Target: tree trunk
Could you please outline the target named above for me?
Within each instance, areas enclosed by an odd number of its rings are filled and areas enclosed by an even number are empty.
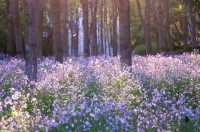
[[[113,56],[116,57],[117,55],[118,47],[118,43],[117,38],[118,40],[117,31],[117,25],[118,11],[118,1],[116,0],[112,0],[112,5],[113,3],[112,10],[112,32],[111,36],[112,34],[111,39],[111,43],[113,50]]]
[[[23,48],[21,32],[20,26],[19,11],[19,0],[9,0],[8,3],[8,28],[9,32],[8,37],[7,52],[12,55],[15,55],[15,53],[18,55],[22,56],[23,54]]]
[[[144,35],[145,39],[146,51],[147,54],[151,52],[152,48],[151,35],[150,27],[150,23],[151,15],[150,17],[152,1],[150,0],[145,0],[145,13],[144,17],[145,15],[144,22]]]
[[[89,15],[88,10],[88,0],[81,0],[81,2],[83,13],[83,23],[84,37],[84,55],[85,57],[89,57],[90,55],[89,40],[89,29],[88,31],[89,27],[88,16]]]
[[[26,53],[26,72],[30,80],[32,80],[36,81],[37,79],[37,54],[36,56],[37,50],[36,52],[37,48],[37,34],[39,30],[38,31],[37,24],[38,19],[37,15],[38,5],[38,0],[26,0],[27,10],[27,17],[28,21],[27,26],[27,36]]]
[[[72,20],[71,25],[72,37],[71,41],[72,39],[72,48],[71,46],[72,50],[72,55],[76,57],[78,57],[78,41],[79,31],[78,22],[78,18],[74,19],[76,20]]]
[[[119,0],[119,24],[120,40],[120,56],[121,54],[120,60],[122,64],[122,66],[126,65],[130,66],[132,65],[131,56],[132,52],[130,38],[130,17],[129,15],[130,11],[130,7],[129,0]]]
[[[62,45],[63,43],[64,55],[69,56],[69,52],[68,39],[68,30],[69,26],[68,21],[68,0],[62,0],[61,7],[61,39],[62,43],[61,41]]]
[[[91,25],[90,29],[91,27],[91,33],[90,31],[91,35],[91,43],[90,41],[91,47],[91,55],[93,56],[97,56],[98,54],[97,39],[97,8],[98,0],[92,0],[91,3],[92,1],[91,6],[92,4],[91,11],[91,16],[92,18]]]
[[[64,44],[62,42],[62,33],[63,33],[61,28],[63,28],[62,25],[62,18],[61,13],[62,9],[61,8],[62,0],[51,0],[51,9],[52,15],[53,31],[53,51],[57,61],[61,62],[61,63],[63,62],[64,48]]]
[[[157,26],[156,24],[157,36],[157,49],[160,53],[163,47],[164,41],[163,26],[163,20],[162,18],[163,14],[163,10],[162,5],[163,7],[163,1],[159,0],[158,0],[155,2],[156,6],[156,11],[157,9],[156,14],[156,22]]]
[[[104,27],[103,22],[104,24],[104,18],[103,20],[104,16],[103,18],[104,12],[104,10],[103,12],[105,1],[103,0],[101,0],[100,11],[100,54],[103,55],[104,53],[104,42],[103,31]]]
[[[174,50],[173,49],[172,39],[171,35],[170,24],[170,6],[171,0],[165,0],[164,3],[165,7],[166,19],[165,25],[167,36],[167,49],[170,51]]]
[[[37,15],[38,19],[37,23],[37,27],[39,30],[39,31],[37,34],[38,36],[37,39],[38,37],[37,42],[38,40],[37,45],[37,55],[39,58],[42,57],[42,49],[43,45],[42,47],[43,42],[42,39],[43,35],[42,37],[43,33],[43,13],[45,6],[45,2],[43,0],[41,1],[37,1],[39,2],[38,6],[38,10],[36,10]]]
[[[195,14],[193,10],[192,0],[191,2],[191,0],[187,2],[187,7],[188,5],[187,9],[188,7],[188,18],[189,24],[191,35],[190,34],[191,38],[191,44],[193,49],[195,49],[197,46],[197,38],[196,25],[196,21]]]

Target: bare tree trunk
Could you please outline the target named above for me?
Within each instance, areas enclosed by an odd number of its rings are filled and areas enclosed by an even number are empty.
[[[21,30],[19,15],[19,0],[9,0],[8,3],[8,21],[9,19],[8,28],[9,32],[8,37],[7,52],[12,55],[16,54],[22,56],[23,54],[23,46],[22,41]]]
[[[183,21],[183,30],[182,28],[183,32],[183,39],[184,45],[188,44],[188,37],[189,33],[188,32],[188,24],[187,13],[187,9],[184,9],[185,16],[184,17],[182,21]]]
[[[36,34],[38,35],[37,40],[38,41],[37,44],[37,55],[38,57],[42,57],[42,49],[43,45],[42,47],[43,42],[42,39],[43,35],[42,37],[43,33],[43,12],[45,7],[45,3],[44,0],[40,1],[42,0],[38,1],[39,2],[38,6],[38,10],[36,10],[37,16],[38,17],[37,26],[39,30],[40,31]]]
[[[88,16],[89,15],[88,10],[88,0],[81,0],[81,2],[83,13],[83,23],[84,37],[84,55],[85,57],[89,57],[90,55],[89,40],[89,29],[88,31],[89,27]]]
[[[64,48],[64,44],[62,42],[62,32],[61,27],[62,29],[62,18],[61,13],[62,9],[61,8],[62,0],[51,0],[51,9],[52,15],[53,31],[53,51],[57,61],[61,62],[61,63],[63,62]]]
[[[104,18],[103,16],[104,21],[103,19],[103,26],[104,24],[103,29],[103,40],[104,50],[104,54],[107,55],[107,21],[108,17],[107,19],[108,14],[108,10],[106,5],[106,3],[107,5],[106,0],[104,2],[104,9],[103,14]]]
[[[104,0],[101,0],[100,11],[100,54],[103,55],[104,53],[104,43],[103,30],[104,26],[103,28],[104,24],[103,26],[103,20],[104,16],[103,18],[104,11],[103,10],[105,2]]]
[[[112,5],[113,3],[112,10],[112,28],[111,39],[111,43],[113,50],[113,55],[114,57],[117,56],[118,47],[118,43],[117,38],[118,40],[117,31],[117,25],[118,11],[118,0],[112,0]]]
[[[150,0],[145,0],[145,13],[144,17],[145,15],[144,22],[144,34],[145,38],[146,52],[147,54],[151,52],[152,48],[151,35],[150,27],[150,23],[151,15],[150,17],[152,1]]]
[[[72,37],[71,41],[72,47],[71,46],[72,50],[72,55],[76,57],[78,57],[78,39],[79,33],[78,22],[78,18],[78,17],[74,19],[76,20],[72,20],[71,23],[71,27]]]
[[[121,54],[120,60],[123,66],[124,65],[128,65],[128,66],[132,65],[131,56],[132,52],[130,38],[130,15],[129,17],[130,9],[130,5],[129,0],[119,0],[119,23],[120,39],[120,56]]]
[[[154,3],[156,3],[156,11],[157,9],[156,16],[156,22],[157,26],[156,24],[157,34],[157,50],[160,52],[162,50],[164,42],[163,26],[163,20],[162,18],[163,14],[163,10],[162,5],[163,7],[163,2],[162,0],[158,0]]]
[[[37,79],[37,54],[36,56],[37,50],[36,52],[37,48],[37,34],[39,30],[38,31],[37,23],[38,19],[36,10],[37,12],[38,8],[38,0],[26,0],[27,10],[27,17],[28,21],[27,26],[27,36],[26,53],[26,72],[30,80],[32,80],[36,81]]]
[[[68,0],[62,0],[61,7],[61,40],[63,45],[64,53],[65,56],[69,56],[69,52],[68,39],[68,30],[69,26],[68,21]]]
[[[91,27],[91,44],[90,42],[91,46],[91,55],[93,56],[97,56],[98,54],[97,39],[97,8],[98,0],[93,0],[91,4],[92,8],[91,6],[91,14],[92,20],[91,25],[90,29]]]
[[[167,47],[169,51],[172,51],[173,49],[172,39],[171,35],[170,22],[170,6],[171,0],[165,0],[164,2],[165,8],[166,20],[165,25],[167,36]]]
[[[197,39],[196,26],[196,22],[195,13],[193,12],[193,8],[192,1],[191,0],[187,2],[188,14],[189,25],[191,34],[191,41],[192,47],[194,50],[197,46]]]

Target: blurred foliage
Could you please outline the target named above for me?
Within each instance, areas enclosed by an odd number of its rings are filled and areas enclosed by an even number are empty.
[[[170,24],[174,47],[173,48],[175,53],[179,53],[187,51],[191,51],[191,47],[187,46],[189,45],[183,45],[185,44],[184,40],[185,38],[183,28],[183,22],[185,18],[187,15],[185,12],[185,6],[189,0],[172,0],[170,4]],[[137,5],[136,0],[130,0],[130,17],[131,23],[130,21],[131,27],[131,43],[135,53],[144,55],[146,52],[144,42],[144,28],[140,18],[139,11]],[[0,52],[5,52],[6,48],[7,38],[7,25],[8,21],[7,16],[7,6],[8,0],[0,0]],[[50,18],[48,11],[50,9],[46,9],[44,15],[46,15],[44,18],[44,32],[48,32],[48,38],[44,39],[43,44],[43,52],[45,56],[51,54],[52,54],[52,36],[51,23],[49,22]],[[73,18],[77,13],[78,11],[78,16],[81,16],[80,11],[81,4],[80,6],[80,0],[69,0],[68,3],[69,7],[68,8],[69,19],[73,19]],[[23,37],[23,42],[25,41],[25,37],[26,33],[25,34],[26,26],[25,8],[24,0],[20,0],[20,17],[21,29]],[[197,21],[196,20],[197,26],[197,40],[200,40],[200,0],[193,0],[193,4],[194,13],[196,17]],[[111,16],[112,14],[112,4],[113,4],[111,0],[106,0],[104,4],[104,5],[107,9],[107,13],[108,19],[104,28],[106,28],[105,31],[110,31],[112,24]],[[154,17],[152,17],[150,21],[151,21],[152,28],[151,26],[152,34],[152,41],[153,49],[152,53],[156,52],[156,47],[155,43],[157,43],[155,26],[157,26]],[[144,18],[144,16],[145,0],[140,0],[141,7],[141,11]],[[100,19],[100,11],[98,11],[97,16],[97,20],[99,23]],[[164,46],[163,51],[167,50]],[[166,42],[166,38],[164,38],[164,42]],[[91,19],[89,16],[89,21],[91,21]],[[99,2],[99,8],[100,6],[100,2]],[[91,6],[90,4],[89,7]]]

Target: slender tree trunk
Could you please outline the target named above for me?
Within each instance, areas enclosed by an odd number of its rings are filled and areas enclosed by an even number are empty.
[[[84,55],[85,57],[89,57],[90,55],[89,40],[89,29],[88,31],[89,27],[88,16],[89,15],[88,10],[88,0],[81,0],[81,2],[83,13],[83,23],[84,37]]]
[[[104,43],[103,30],[104,26],[103,24],[103,20],[104,16],[103,18],[104,11],[103,10],[105,1],[103,0],[101,0],[100,11],[100,54],[103,55],[104,53]]]
[[[171,35],[170,22],[170,6],[171,0],[165,0],[164,2],[165,8],[166,20],[165,25],[167,36],[167,49],[170,51],[174,50],[173,49],[172,39]]]
[[[112,0],[112,5],[113,3],[112,10],[112,30],[111,43],[113,50],[113,56],[116,57],[117,55],[118,47],[118,43],[117,38],[118,40],[117,31],[117,25],[118,11],[118,1],[116,0]]]
[[[78,41],[79,31],[78,24],[78,20],[77,17],[74,21],[73,19],[71,23],[72,39],[71,38],[72,42],[72,48],[71,46],[72,50],[72,55],[76,57],[78,57]]]
[[[32,80],[36,81],[37,79],[37,46],[37,34],[39,30],[38,31],[37,23],[38,19],[36,10],[37,12],[38,8],[38,0],[26,0],[27,10],[27,17],[28,21],[27,26],[27,36],[26,53],[26,72],[30,80]]]
[[[69,26],[68,21],[68,0],[62,0],[61,7],[61,40],[63,45],[64,53],[65,56],[69,56],[68,36],[68,30]]]
[[[188,24],[187,13],[187,9],[184,9],[184,13],[185,15],[182,21],[183,21],[183,39],[184,45],[187,45],[188,43],[188,37],[189,33],[188,28]]]
[[[160,52],[162,50],[164,42],[163,26],[163,20],[162,18],[163,14],[163,10],[162,6],[163,2],[162,0],[158,0],[156,1],[157,9],[156,7],[157,11],[156,14],[156,18],[157,26],[156,24],[157,32],[157,50]]]
[[[90,2],[92,2],[91,13],[92,20],[91,25],[90,29],[91,27],[91,55],[93,56],[97,56],[98,54],[97,39],[97,8],[98,0],[94,0]]]
[[[107,22],[108,16],[107,18],[108,14],[108,10],[106,5],[106,3],[107,5],[106,0],[104,2],[104,9],[103,14],[104,12],[104,16],[103,20],[104,18],[103,25],[104,25],[103,28],[103,41],[104,49],[104,53],[107,57]]]
[[[152,48],[151,35],[150,27],[150,23],[151,15],[150,17],[152,1],[150,0],[145,0],[145,13],[144,17],[145,15],[144,22],[144,35],[145,39],[146,51],[147,54],[151,52]]]
[[[196,22],[195,13],[193,12],[193,8],[192,1],[191,0],[187,2],[188,10],[188,16],[190,27],[189,25],[191,34],[191,41],[192,47],[194,50],[197,46],[197,39],[196,26]]]
[[[52,15],[53,31],[53,51],[57,61],[61,62],[61,63],[63,62],[64,50],[64,44],[62,42],[62,33],[63,33],[61,28],[63,28],[62,25],[62,18],[61,13],[62,9],[61,8],[62,0],[51,0],[51,9]]]
[[[7,53],[13,56],[14,56],[16,52],[15,48],[16,48],[14,36],[15,36],[13,29],[15,29],[13,27],[12,16],[10,12],[12,12],[9,10],[11,9],[9,8],[14,9],[10,7],[12,6],[11,5],[12,3],[16,3],[12,1],[10,2],[8,2],[8,31],[7,38],[6,53]]]
[[[130,14],[129,16],[130,10],[130,5],[129,0],[119,0],[119,23],[120,39],[120,56],[121,54],[120,60],[123,66],[124,65],[128,65],[128,66],[132,65],[131,56],[132,52],[130,38]]]
[[[39,2],[38,6],[38,10],[36,10],[37,16],[38,17],[37,26],[39,30],[38,34],[37,32],[38,37],[36,38],[38,38],[37,41],[38,41],[37,44],[37,55],[39,58],[42,57],[42,50],[43,44],[42,46],[43,42],[43,37],[42,39],[43,35],[43,13],[45,6],[45,2],[43,0],[41,1],[41,0],[37,2]]]
[[[7,52],[12,55],[16,54],[22,56],[23,54],[23,46],[22,42],[21,29],[19,15],[19,0],[9,0],[8,3],[8,21],[9,19],[8,26],[9,33],[8,37]]]

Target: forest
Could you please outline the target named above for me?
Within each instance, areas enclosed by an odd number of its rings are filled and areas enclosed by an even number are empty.
[[[30,132],[34,131],[43,132],[200,132],[200,0],[0,0],[0,131],[5,132]]]

